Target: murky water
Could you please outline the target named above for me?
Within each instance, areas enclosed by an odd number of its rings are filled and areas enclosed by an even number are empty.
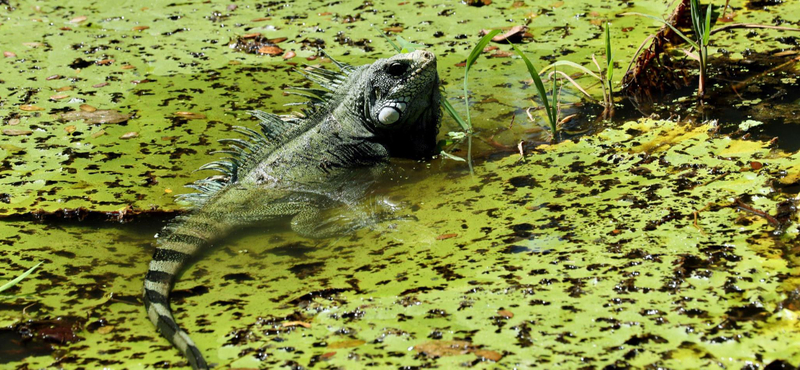
[[[713,86],[702,110],[691,97],[696,85],[691,62],[675,62],[686,71],[688,86],[649,102],[621,100],[611,123],[597,120],[602,108],[566,85],[561,92],[561,117],[571,116],[561,144],[548,147],[543,123],[538,100],[522,63],[504,43],[493,43],[470,72],[471,114],[478,135],[475,141],[476,175],[469,175],[465,164],[440,158],[426,163],[399,163],[370,194],[398,206],[395,216],[333,239],[302,239],[279,225],[245,230],[219,243],[185,273],[174,289],[173,309],[211,363],[231,368],[318,367],[646,368],[761,368],[800,364],[794,213],[787,202],[800,177],[798,150],[796,40],[778,31],[744,30],[721,34],[713,40]],[[142,280],[153,249],[153,236],[181,210],[174,200],[184,185],[207,174],[191,172],[214,157],[221,138],[234,137],[233,125],[253,127],[252,108],[288,114],[286,87],[309,84],[292,70],[306,64],[333,65],[317,51],[358,65],[394,54],[377,30],[421,44],[436,53],[449,100],[463,116],[462,63],[484,28],[528,25],[527,34],[513,38],[539,68],[560,58],[591,66],[591,53],[603,60],[602,23],[611,21],[618,81],[640,43],[658,25],[622,12],[668,13],[662,2],[494,2],[478,7],[464,3],[408,2],[271,2],[246,4],[214,2],[73,2],[59,5],[0,1],[0,122],[0,215],[0,284],[43,260],[43,266],[0,299],[0,368],[130,369],[181,367],[186,362],[151,326],[141,305]],[[734,22],[799,25],[800,1],[732,2]],[[273,42],[275,56],[248,54],[227,47],[228,42],[256,32]],[[131,117],[120,121],[70,120],[66,112],[77,111],[88,119],[99,109]],[[683,122],[651,121],[624,124],[652,114]],[[697,122],[718,119],[717,137]],[[446,117],[440,136],[459,127]],[[454,155],[465,156],[466,145],[447,147]],[[738,128],[747,121],[761,122],[746,132]],[[106,222],[106,213],[126,223]],[[593,81],[572,75],[588,87]],[[588,91],[599,99],[599,85]]]

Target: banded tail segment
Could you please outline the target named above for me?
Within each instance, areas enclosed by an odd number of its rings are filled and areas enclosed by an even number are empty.
[[[197,370],[209,368],[199,349],[190,338],[188,334],[177,325],[169,305],[169,298],[172,287],[178,276],[187,264],[212,241],[226,234],[227,230],[223,223],[209,218],[201,212],[187,218],[172,230],[167,230],[167,235],[160,239],[144,281],[144,303],[148,316],[162,335],[184,354],[193,368]]]

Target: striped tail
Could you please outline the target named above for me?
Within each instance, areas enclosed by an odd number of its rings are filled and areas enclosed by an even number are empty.
[[[188,334],[177,325],[169,305],[169,296],[173,285],[185,265],[206,246],[214,239],[220,238],[227,230],[218,222],[208,220],[200,214],[196,214],[187,218],[172,231],[159,240],[159,244],[155,252],[144,281],[144,303],[148,316],[160,333],[182,352],[194,369],[209,369],[208,365],[197,347],[190,338]]]

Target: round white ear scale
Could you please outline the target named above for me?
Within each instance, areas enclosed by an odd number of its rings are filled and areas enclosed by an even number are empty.
[[[386,106],[388,107],[383,107],[380,111],[378,116],[378,120],[383,124],[392,124],[396,122],[400,119],[400,113],[394,108],[390,106]]]

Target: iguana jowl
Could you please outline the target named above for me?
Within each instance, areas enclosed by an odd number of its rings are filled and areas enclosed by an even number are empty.
[[[219,171],[224,175],[201,180],[189,186],[201,191],[183,196],[194,205],[192,212],[176,221],[162,233],[144,282],[144,301],[147,314],[163,336],[185,355],[194,369],[207,369],[208,365],[191,339],[176,323],[169,306],[169,295],[176,278],[186,264],[209,244],[226,236],[236,229],[291,216],[291,228],[303,236],[320,237],[341,233],[344,226],[326,222],[320,211],[354,201],[358,194],[350,190],[369,180],[359,179],[357,174],[369,173],[373,176],[390,157],[424,158],[435,154],[437,133],[440,119],[439,98],[439,82],[435,57],[431,52],[417,51],[377,61],[370,65],[355,67],[336,62],[341,72],[313,68],[303,73],[323,88],[301,89],[297,92],[309,98],[309,109],[297,117],[281,117],[261,112],[253,112],[260,120],[261,132],[245,128],[238,128],[248,139],[228,139],[230,157],[201,167]]]

